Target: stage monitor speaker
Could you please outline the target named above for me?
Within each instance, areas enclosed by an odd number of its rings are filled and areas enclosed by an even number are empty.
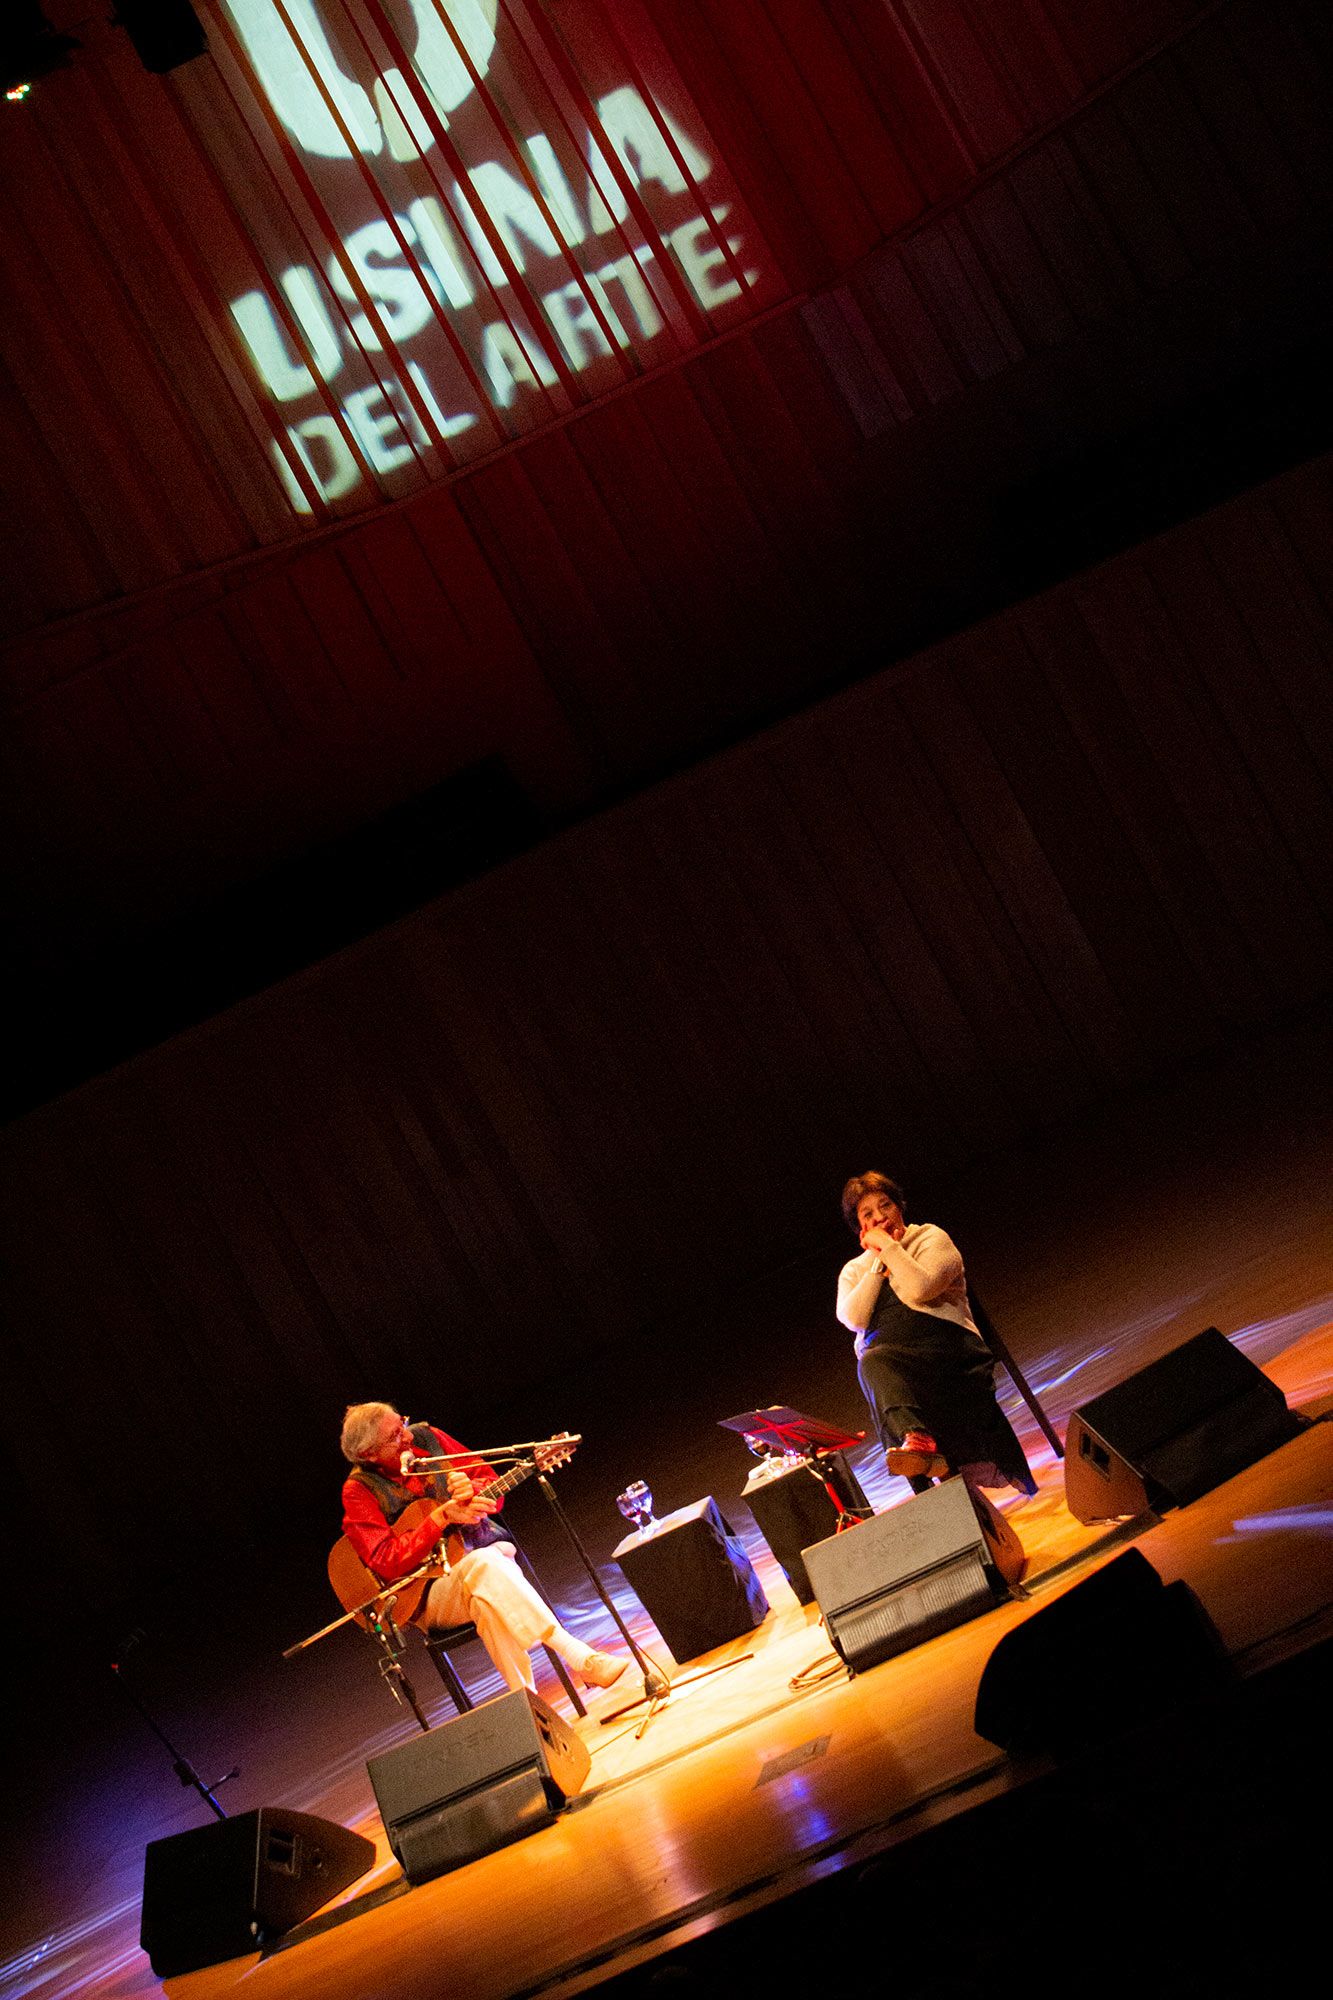
[[[1185,1505],[1296,1435],[1305,1424],[1287,1408],[1282,1392],[1216,1328],[1208,1329],[1072,1413],[1066,1439],[1065,1490],[1070,1513],[1087,1524]]]
[[[1010,1595],[1009,1586],[1020,1578],[1026,1559],[1019,1539],[1002,1515],[955,1476],[899,1506],[803,1551],[803,1559],[834,1647],[854,1672],[873,1666],[987,1610]]]
[[[423,1882],[550,1824],[558,1810],[584,1786],[590,1767],[590,1754],[580,1738],[536,1695],[521,1689],[485,1703],[367,1762],[389,1843],[410,1882]]]
[[[140,1943],[158,1977],[170,1977],[251,1952],[304,1920],[362,1875],[374,1862],[373,1842],[324,1818],[279,1807],[266,1807],[148,1843],[146,1850]]]
[[[1183,1582],[1166,1585],[1141,1552],[1131,1549],[1005,1635],[992,1653],[978,1685],[974,1724],[977,1734],[1013,1753],[1049,1752],[1062,1757],[1097,1744],[1197,1697],[1233,1685],[1234,1676],[1217,1630],[1193,1592]]]

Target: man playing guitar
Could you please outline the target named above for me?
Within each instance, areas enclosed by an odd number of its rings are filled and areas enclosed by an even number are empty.
[[[424,1629],[472,1622],[507,1687],[536,1690],[529,1649],[548,1645],[586,1685],[602,1689],[613,1685],[625,1671],[627,1660],[592,1649],[565,1630],[516,1564],[513,1544],[489,1525],[502,1501],[483,1490],[499,1483],[489,1465],[467,1458],[446,1473],[423,1478],[403,1472],[404,1455],[427,1457],[464,1452],[465,1447],[432,1425],[411,1425],[388,1403],[371,1402],[347,1408],[340,1447],[353,1469],[342,1489],[344,1536],[358,1557],[381,1582],[392,1583],[421,1568],[437,1549],[445,1559],[444,1573],[423,1584],[417,1603],[397,1607],[398,1619],[410,1618]]]

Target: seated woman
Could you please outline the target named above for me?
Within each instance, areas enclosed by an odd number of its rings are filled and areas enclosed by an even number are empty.
[[[907,1477],[916,1492],[955,1469],[974,1487],[1014,1486],[1029,1495],[1036,1490],[1020,1444],[994,1393],[994,1359],[978,1332],[971,1313],[962,1258],[948,1234],[934,1225],[906,1223],[901,1188],[884,1174],[872,1172],[849,1179],[841,1195],[844,1217],[861,1242],[861,1253],[844,1266],[838,1282],[837,1317],[854,1334],[860,1384],[871,1409],[890,1473]]]

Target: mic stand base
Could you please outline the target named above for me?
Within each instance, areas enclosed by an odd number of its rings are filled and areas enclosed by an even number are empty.
[[[674,1691],[753,1659],[752,1652],[698,1671],[673,1682],[640,1648],[606,1589],[589,1555],[545,1473],[538,1472],[537,1478],[584,1570],[624,1639],[627,1647],[643,1676],[643,1694],[599,1719],[601,1726],[606,1726],[645,1703],[649,1704],[649,1713],[636,1733],[640,1736]]]
[[[662,1700],[670,1693],[672,1683],[667,1676],[639,1647],[621,1614],[607,1591],[591,1558],[546,1474],[538,1471],[537,1479],[584,1571],[625,1641],[626,1647],[641,1672],[644,1691],[641,1700],[655,1702]]]
[[[672,1681],[666,1680],[656,1692],[645,1687],[644,1695],[622,1705],[599,1719],[602,1725],[607,1726],[647,1702],[651,1709],[635,1735],[642,1736],[649,1723],[667,1704],[672,1695],[716,1674],[722,1673],[753,1659],[753,1653],[748,1652],[732,1659],[701,1669]]]

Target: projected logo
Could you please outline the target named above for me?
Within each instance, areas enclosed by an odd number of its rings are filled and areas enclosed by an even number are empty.
[[[497,0],[225,0],[241,54],[274,120],[337,236],[326,256],[283,262],[269,253],[270,284],[233,299],[230,309],[256,371],[284,419],[273,451],[295,509],[347,500],[370,474],[391,489],[488,449],[626,379],[626,362],[654,366],[754,304],[761,273],[751,267],[735,194],[687,124],[689,113],[652,95],[622,52],[618,78],[603,39],[586,33],[577,73],[549,25],[520,37]],[[590,64],[610,71],[585,87]]]
[[[378,154],[386,147],[399,159],[430,149],[436,137],[421,107],[422,95],[441,124],[467,98],[487,68],[494,48],[497,0],[447,0],[442,12],[433,0],[410,0],[411,66],[418,84],[415,92],[396,66],[375,77],[369,91],[345,71],[312,0],[265,0],[228,0],[228,5],[262,88],[291,136],[305,153],[335,159]]]

